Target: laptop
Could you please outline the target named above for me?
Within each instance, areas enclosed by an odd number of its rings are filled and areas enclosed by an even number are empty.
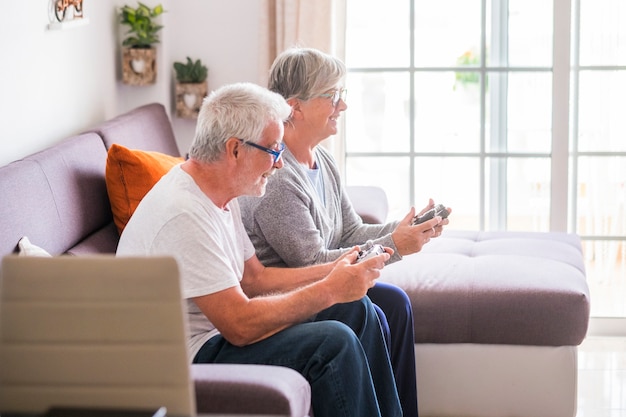
[[[172,257],[117,257],[113,255],[41,257],[10,256],[3,258],[0,279],[0,414],[40,414],[61,409],[112,410],[145,412],[147,416],[166,416],[192,417],[196,415],[195,398],[186,343],[186,326],[177,265]]]

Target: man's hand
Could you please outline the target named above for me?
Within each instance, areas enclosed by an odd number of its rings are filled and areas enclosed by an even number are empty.
[[[350,264],[353,263],[360,250],[359,246],[354,246],[349,250],[342,254],[340,257],[336,259],[332,262],[333,268],[337,266],[343,260],[347,258],[348,259]]]
[[[355,263],[358,252],[358,247],[356,247],[337,260],[336,265],[331,272],[324,280],[328,286],[332,289],[332,293],[335,298],[334,303],[344,303],[358,300],[365,296],[368,290],[373,287],[377,279],[380,275],[380,270],[385,267],[385,263],[393,252],[392,248],[386,248],[384,253],[370,258],[358,263]]]

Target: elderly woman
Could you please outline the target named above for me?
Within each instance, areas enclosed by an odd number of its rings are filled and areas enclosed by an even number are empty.
[[[415,226],[411,221],[416,213],[413,207],[403,220],[377,225],[364,224],[354,210],[341,184],[338,168],[331,155],[319,144],[337,132],[337,120],[347,107],[342,83],[346,72],[345,66],[340,60],[314,49],[306,48],[293,48],[284,52],[275,60],[270,71],[269,89],[282,95],[292,107],[292,114],[285,124],[284,141],[286,148],[284,154],[284,168],[269,178],[266,195],[260,199],[240,198],[244,223],[261,262],[267,266],[301,266],[333,261],[355,245],[364,250],[377,243],[395,250],[389,262],[400,261],[404,255],[418,252],[431,237],[438,236],[449,220],[438,217]],[[403,411],[405,417],[418,416],[417,401],[412,310],[409,299],[402,289],[387,283],[378,282],[368,292],[368,296],[379,308],[379,319],[388,339],[390,357]],[[432,208],[432,199],[423,211]]]

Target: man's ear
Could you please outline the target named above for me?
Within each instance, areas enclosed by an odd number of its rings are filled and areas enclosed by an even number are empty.
[[[233,158],[237,159],[241,150],[241,148],[242,142],[238,139],[234,137],[230,137],[226,142],[225,146],[226,152],[226,156],[228,160],[232,158]]]

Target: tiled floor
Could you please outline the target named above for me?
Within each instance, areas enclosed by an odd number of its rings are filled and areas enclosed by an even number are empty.
[[[578,391],[578,412],[576,417],[626,417],[626,338],[620,337],[598,337],[590,336],[580,345],[578,353],[579,370]]]

